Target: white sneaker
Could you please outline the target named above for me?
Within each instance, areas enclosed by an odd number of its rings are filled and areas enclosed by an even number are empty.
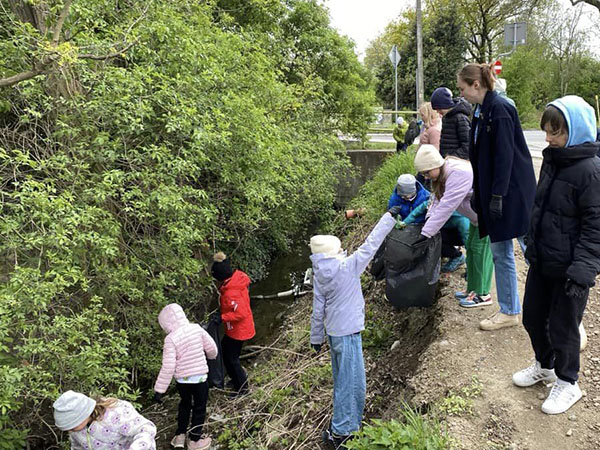
[[[584,328],[583,323],[582,321],[579,326],[580,340],[580,351],[582,351],[586,348],[588,340],[587,339],[587,334]]]
[[[515,385],[521,387],[526,387],[531,386],[541,381],[546,381],[553,382],[557,380],[554,369],[547,369],[541,368],[541,364],[536,360],[535,363],[524,369],[513,374],[512,380]]]
[[[178,448],[185,448],[186,436],[185,432],[184,434],[180,434],[173,437],[171,441],[171,446],[177,449]]]
[[[577,383],[573,384],[559,379],[556,380],[549,395],[542,405],[542,411],[547,414],[559,414],[565,412],[579,400],[582,398],[582,393]]]

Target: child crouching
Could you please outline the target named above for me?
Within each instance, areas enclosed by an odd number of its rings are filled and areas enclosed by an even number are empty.
[[[129,402],[112,398],[103,398],[95,400],[83,394],[69,390],[61,395],[53,404],[55,425],[61,430],[69,432],[70,445],[72,450],[97,450],[120,449],[151,450],[156,449],[155,439],[156,427],[153,423],[139,414]]]

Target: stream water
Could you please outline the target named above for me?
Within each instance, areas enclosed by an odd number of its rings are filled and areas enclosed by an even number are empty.
[[[269,273],[267,277],[250,285],[251,305],[255,322],[256,336],[249,343],[253,345],[265,345],[270,343],[274,340],[285,315],[287,308],[295,301],[293,296],[279,298],[257,299],[251,297],[258,295],[268,295],[289,290],[296,284],[302,283],[306,269],[311,267],[310,254],[310,249],[308,245],[309,237],[316,227],[308,230],[305,239],[298,240],[292,247],[289,253],[276,257],[271,263]]]

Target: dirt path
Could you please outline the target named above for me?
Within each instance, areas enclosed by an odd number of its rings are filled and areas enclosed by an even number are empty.
[[[511,381],[512,373],[529,365],[534,359],[528,336],[522,325],[492,332],[483,332],[478,329],[478,322],[494,312],[498,305],[469,309],[461,308],[453,296],[455,291],[465,289],[462,272],[446,279],[442,289],[440,335],[423,355],[418,372],[410,381],[416,392],[415,402],[427,404],[436,401],[451,393],[474,385],[473,376],[480,382],[481,394],[474,397],[472,414],[462,412],[447,419],[450,432],[460,443],[464,449],[527,449],[531,450],[564,449],[600,449],[600,338],[599,289],[593,289],[584,318],[589,339],[588,348],[581,354],[582,374],[579,382],[585,397],[565,414],[550,416],[541,412],[540,407],[550,388],[539,384],[529,388],[516,388]],[[520,254],[518,260],[519,291],[522,297],[527,268]],[[495,297],[495,286],[492,291]]]

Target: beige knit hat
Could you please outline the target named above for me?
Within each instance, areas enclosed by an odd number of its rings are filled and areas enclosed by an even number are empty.
[[[434,169],[442,167],[444,164],[444,159],[439,152],[433,145],[425,144],[420,147],[415,156],[414,163],[415,169],[419,172],[425,172]]]
[[[334,256],[339,253],[341,248],[341,244],[340,240],[336,237],[331,235],[316,235],[310,238],[310,242],[311,252],[314,254],[322,253],[328,256]]]

